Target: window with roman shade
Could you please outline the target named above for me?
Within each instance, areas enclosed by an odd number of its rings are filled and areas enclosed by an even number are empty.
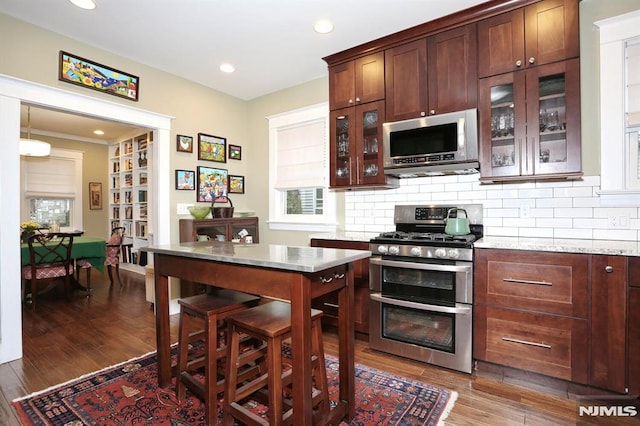
[[[21,207],[21,221],[35,221],[46,228],[55,222],[64,230],[83,229],[82,214],[82,172],[83,156],[81,152],[57,149],[53,149],[48,157],[21,157],[21,168],[23,196],[24,203]]]
[[[327,231],[335,229],[335,206],[333,195],[329,194],[327,182],[328,172],[328,107],[326,103],[268,117],[270,133],[270,185],[273,190],[270,196],[270,228],[274,229]]]

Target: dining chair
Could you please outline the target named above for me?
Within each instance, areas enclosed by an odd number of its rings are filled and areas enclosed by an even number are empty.
[[[113,278],[112,269],[113,267],[121,287],[122,283],[119,272],[120,257],[122,245],[124,237],[125,229],[124,227],[116,227],[112,229],[111,234],[106,246],[106,257],[105,264],[107,267],[109,278],[112,286],[114,281]]]
[[[71,256],[71,252],[74,238],[74,234],[64,233],[35,233],[28,238],[27,242],[29,249],[29,264],[22,268],[22,278],[25,284],[23,292],[25,301],[27,300],[27,284],[30,283],[31,305],[34,310],[37,303],[38,285],[40,281],[52,281],[58,277],[64,279],[64,285],[65,295],[69,295],[70,280],[73,276],[74,272],[74,266]]]

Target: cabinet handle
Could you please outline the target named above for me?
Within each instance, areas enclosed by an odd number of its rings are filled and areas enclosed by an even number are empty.
[[[551,349],[551,345],[546,344],[527,341],[508,337],[502,337],[503,342],[504,341],[522,344],[532,346],[539,347],[547,349]]]
[[[528,61],[530,63],[528,64],[533,64],[535,63],[535,59],[534,57],[530,57]]]
[[[341,279],[345,277],[345,274],[343,273],[334,273],[334,278],[339,279]]]
[[[320,278],[322,284],[327,284],[332,282],[334,278],[332,277],[327,278],[323,277]]]
[[[351,104],[353,104],[355,102],[351,99],[349,99],[348,103]]]
[[[609,265],[607,265],[606,267],[605,265],[604,271],[608,273],[612,273],[614,270],[613,266]]]
[[[420,112],[420,116],[424,117],[425,115],[426,117],[426,112],[422,111]]]
[[[430,115],[435,115],[436,111],[432,109],[431,111],[430,109]]]
[[[521,60],[517,60],[515,64],[515,66],[519,68],[520,67],[522,66],[522,62]]]
[[[510,278],[503,278],[503,282],[517,283],[548,286],[552,286],[554,285],[550,282],[542,281],[526,280],[522,280]]]
[[[356,97],[356,102],[360,102],[360,98],[358,97]]]

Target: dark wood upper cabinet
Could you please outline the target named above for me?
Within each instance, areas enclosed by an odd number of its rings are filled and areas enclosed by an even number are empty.
[[[476,24],[471,24],[432,36],[427,39],[427,46],[428,58],[427,65],[429,109],[430,115],[476,108],[477,104],[477,49]]]
[[[478,45],[479,49],[478,64],[480,77],[486,77],[538,65],[546,64],[579,56],[578,2],[574,0],[545,0],[525,7],[482,20],[478,24]]]
[[[428,106],[427,85],[427,44],[426,39],[421,39],[385,50],[386,121],[396,121],[424,116],[427,114]]]
[[[384,85],[384,55],[382,51],[374,54],[369,55],[350,61],[329,67],[330,107],[332,110],[383,99],[385,94]]]

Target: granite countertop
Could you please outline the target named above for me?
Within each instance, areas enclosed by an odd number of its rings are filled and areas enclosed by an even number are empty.
[[[320,239],[327,240],[346,241],[369,242],[371,239],[380,235],[380,233],[372,232],[337,232],[335,233],[329,233],[313,234],[308,237],[311,239]]]
[[[572,253],[613,255],[636,256],[640,256],[640,242],[634,241],[567,239],[537,238],[507,237],[486,236],[473,244],[475,248],[511,249]]]
[[[270,244],[240,244],[228,242],[206,241],[198,242],[141,247],[141,250],[154,253],[217,261],[221,262],[310,273],[316,272],[362,259],[370,257],[371,251],[305,247]]]

